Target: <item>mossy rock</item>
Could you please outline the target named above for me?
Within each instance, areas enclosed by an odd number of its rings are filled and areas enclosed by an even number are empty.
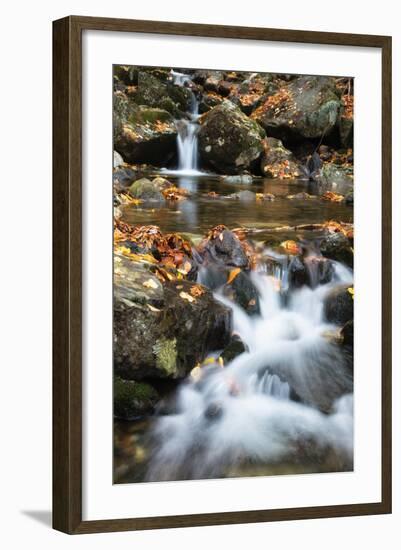
[[[113,128],[114,148],[121,155],[125,162],[132,164],[138,163],[142,164],[147,163],[157,166],[166,166],[176,153],[176,140],[177,132],[172,114],[163,109],[139,105],[120,91],[116,91],[114,95]]]
[[[275,94],[267,96],[265,101],[250,115],[266,130],[267,135],[281,139],[287,142],[318,138],[324,135],[328,136],[336,127],[340,113],[341,102],[337,94],[335,78],[323,76],[300,76],[281,86]]]
[[[250,119],[237,107],[230,101],[226,100],[203,115],[201,119],[201,127],[199,133],[199,149],[202,160],[220,173],[231,174],[240,174],[254,167],[263,150],[263,140],[265,136],[264,130],[254,121]]]
[[[141,178],[133,183],[129,188],[129,193],[133,198],[140,199],[146,201],[150,201],[163,202],[164,198],[160,190],[160,186],[152,181],[146,178]]]
[[[173,121],[172,117],[170,113],[164,109],[160,108],[150,108],[145,106],[141,106],[136,108],[132,111],[128,117],[128,122],[135,125],[138,124],[144,124],[148,123],[153,124],[157,123],[158,121],[163,122],[171,122]]]
[[[151,413],[159,399],[157,391],[149,384],[145,382],[139,382],[131,380],[125,380],[119,377],[115,377],[113,385],[113,392],[114,414],[117,418],[130,419]]]

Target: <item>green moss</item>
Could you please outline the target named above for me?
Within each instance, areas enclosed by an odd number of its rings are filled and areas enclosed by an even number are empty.
[[[154,124],[158,121],[165,122],[172,122],[172,117],[170,113],[165,109],[155,108],[142,107],[136,108],[134,106],[127,120],[133,125],[140,125],[146,123]]]
[[[156,364],[159,369],[170,375],[175,373],[177,368],[176,365],[177,358],[176,339],[168,339],[162,338],[157,341],[153,347],[153,351],[156,356]]]
[[[124,380],[118,377],[115,377],[113,387],[114,413],[117,417],[125,418],[131,418],[151,411],[158,399],[158,395],[155,389],[147,383],[143,382],[138,382],[130,380]]]

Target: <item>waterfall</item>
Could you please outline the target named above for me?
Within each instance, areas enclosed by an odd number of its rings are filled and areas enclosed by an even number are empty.
[[[225,477],[231,468],[236,468],[245,463],[260,464],[297,463],[301,451],[303,459],[313,461],[320,453],[328,450],[341,461],[342,469],[353,469],[353,386],[343,350],[326,335],[339,330],[324,319],[323,310],[324,298],[328,291],[340,284],[352,284],[352,271],[337,262],[332,262],[333,269],[330,282],[311,288],[306,286],[293,290],[282,288],[288,279],[285,261],[274,277],[261,268],[250,277],[259,293],[261,315],[250,317],[239,307],[217,293],[216,298],[232,308],[234,331],[240,335],[248,350],[226,365],[212,364],[198,369],[196,378],[192,375],[179,387],[175,413],[158,417],[153,428],[152,439],[154,445],[147,476],[148,481]]]
[[[203,173],[198,170],[198,139],[197,135],[199,130],[198,117],[199,119],[199,103],[195,94],[188,85],[191,81],[190,76],[179,72],[171,71],[174,84],[178,86],[185,86],[191,92],[191,100],[189,112],[188,111],[189,118],[184,118],[176,121],[177,133],[178,169],[170,172],[179,175],[200,175]]]

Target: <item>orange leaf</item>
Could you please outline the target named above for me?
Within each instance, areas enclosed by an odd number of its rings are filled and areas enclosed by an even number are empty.
[[[236,268],[232,270],[231,270],[228,277],[226,285],[227,284],[229,284],[233,282],[233,281],[238,275],[241,271],[241,269],[240,268]]]
[[[300,253],[300,249],[298,245],[295,241],[291,240],[288,240],[283,242],[279,245],[291,254],[298,254]]]

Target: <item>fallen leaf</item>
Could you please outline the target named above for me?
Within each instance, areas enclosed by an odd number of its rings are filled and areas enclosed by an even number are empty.
[[[189,294],[183,291],[180,292],[180,297],[185,300],[186,300],[191,303],[195,302],[196,300]]]
[[[150,304],[147,304],[148,308],[153,312],[160,312],[161,310],[155,307]]]
[[[298,254],[300,253],[300,249],[298,245],[295,241],[291,240],[288,240],[281,243],[280,246],[291,254]]]
[[[353,300],[354,298],[354,289],[353,287],[349,287],[348,289],[347,287],[347,290],[352,297]]]
[[[329,191],[328,191],[322,195],[322,200],[326,200],[332,202],[341,202],[344,200],[344,196],[340,194]]]
[[[200,285],[196,284],[197,285],[192,286],[190,290],[190,294],[194,297],[198,297],[203,295],[205,293],[205,289]]]
[[[229,284],[233,282],[233,281],[238,275],[241,271],[241,269],[240,268],[236,268],[232,270],[231,270],[228,277],[226,285],[227,284]]]
[[[158,288],[157,282],[152,279],[149,279],[145,281],[141,284],[145,287],[154,289]]]
[[[197,365],[191,370],[190,375],[194,382],[197,382],[202,378],[203,374],[201,370],[200,366]]]

